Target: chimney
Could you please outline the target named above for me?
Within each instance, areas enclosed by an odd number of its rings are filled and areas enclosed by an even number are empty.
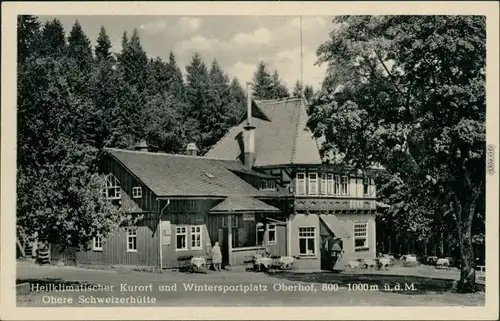
[[[142,140],[134,146],[134,149],[137,151],[143,151],[147,152],[148,150],[148,145],[146,141],[144,140]]]
[[[186,155],[193,156],[197,156],[198,149],[195,143],[188,143],[186,149]]]
[[[255,127],[252,123],[252,100],[251,87],[251,83],[247,83],[247,123],[244,127],[244,164],[248,169],[252,169],[254,163],[255,157]]]

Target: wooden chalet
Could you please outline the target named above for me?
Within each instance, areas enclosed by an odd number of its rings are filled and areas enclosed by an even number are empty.
[[[315,269],[331,269],[332,265],[339,269],[349,260],[360,258],[376,258],[376,212],[385,205],[376,202],[376,190],[374,182],[368,173],[364,174],[358,171],[348,171],[330,164],[321,158],[317,141],[307,127],[308,114],[301,98],[291,98],[282,100],[266,101],[253,101],[247,113],[247,119],[232,129],[207,153],[206,157],[237,159],[250,163],[249,168],[275,177],[279,186],[285,187],[293,193],[293,199],[288,212],[284,213],[286,224],[286,244],[280,254],[301,257],[296,263],[299,267]]]
[[[375,185],[370,177],[356,172],[348,172],[328,164],[321,159],[317,143],[306,126],[307,116],[304,104],[299,98],[271,101],[255,101],[250,98],[246,118],[233,128],[204,156],[198,156],[195,144],[188,144],[185,156],[146,151],[148,144],[140,143],[135,151],[108,149],[103,153],[102,169],[108,176],[108,182],[102,193],[129,213],[140,214],[144,218],[140,224],[121,228],[117,233],[95,237],[88,250],[75,252],[72,259],[78,264],[128,265],[154,267],[162,269],[178,267],[180,258],[192,256],[210,257],[213,244],[217,241],[221,244],[224,263],[232,265],[243,264],[247,257],[265,248],[273,255],[301,257],[295,262],[299,268],[322,269],[340,268],[346,261],[357,258],[372,258],[376,257],[375,216],[377,210]]]

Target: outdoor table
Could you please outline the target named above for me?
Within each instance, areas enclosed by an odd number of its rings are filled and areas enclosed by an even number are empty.
[[[273,263],[273,259],[271,258],[264,257],[260,257],[255,259],[255,264],[260,271],[260,267],[262,266],[266,269],[270,268],[271,267]]]
[[[193,272],[206,273],[207,271],[206,259],[203,257],[192,257],[190,261],[191,267],[191,271]]]
[[[206,265],[206,259],[202,257],[193,257],[191,260],[191,264],[197,266],[199,268]]]

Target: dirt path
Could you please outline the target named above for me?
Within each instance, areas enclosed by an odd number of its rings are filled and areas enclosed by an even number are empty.
[[[32,293],[27,296],[18,296],[18,304],[24,306],[134,306],[427,306],[470,305],[475,306],[484,304],[484,293],[461,295],[449,293],[423,292],[386,292],[381,285],[374,289],[371,279],[359,281],[373,286],[366,289],[355,291],[347,289],[345,283],[339,283],[334,274],[320,274],[318,279],[311,278],[314,274],[307,273],[270,275],[240,271],[220,272],[211,272],[207,274],[188,274],[176,272],[168,272],[161,274],[141,272],[125,272],[49,266],[35,267],[30,264],[18,264],[17,270],[18,278],[39,286],[51,284],[74,285],[76,281],[108,286],[108,290],[93,292],[52,292]],[[337,282],[341,285],[336,289]]]

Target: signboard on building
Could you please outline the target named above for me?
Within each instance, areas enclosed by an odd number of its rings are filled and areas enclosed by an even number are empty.
[[[243,217],[243,221],[254,221],[255,219],[255,217],[253,213],[251,213],[245,214],[244,212]]]
[[[162,236],[162,245],[171,245],[171,233],[172,235],[171,225],[170,221],[163,221],[161,222]]]

